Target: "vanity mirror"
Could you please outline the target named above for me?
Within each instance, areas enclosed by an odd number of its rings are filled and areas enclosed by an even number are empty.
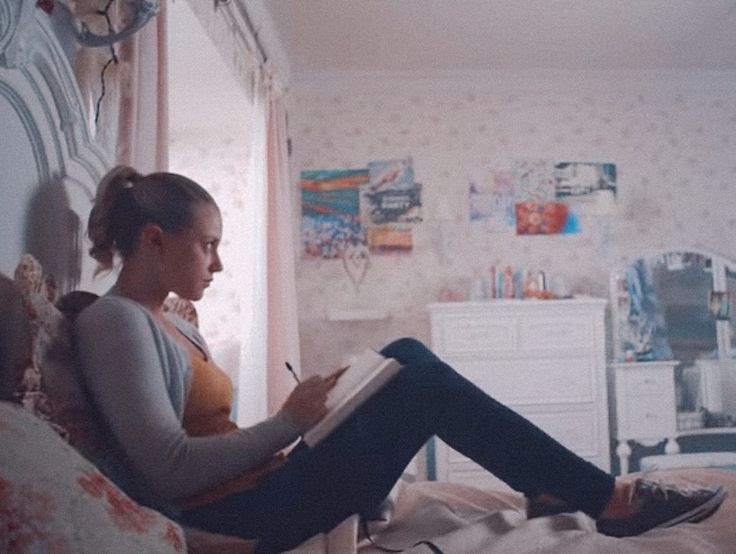
[[[710,423],[730,425],[729,416],[736,414],[736,363],[734,347],[734,303],[736,299],[736,262],[708,252],[694,249],[684,249],[658,252],[639,258],[612,272],[610,286],[613,329],[613,352],[616,364],[673,361],[676,390],[676,403],[678,412],[709,414],[713,417],[722,416],[722,421],[703,421],[704,426]]]
[[[678,437],[699,434],[717,436],[724,433],[736,433],[736,353],[734,341],[734,304],[736,300],[736,262],[708,252],[694,249],[660,251],[637,259],[611,272],[610,286],[613,353],[614,359],[609,372],[614,435],[618,443],[616,450],[623,474],[627,471],[632,442],[653,446],[665,440],[665,453],[672,454],[680,452]]]

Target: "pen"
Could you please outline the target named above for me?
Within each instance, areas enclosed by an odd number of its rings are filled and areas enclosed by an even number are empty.
[[[297,383],[301,383],[301,381],[290,363],[288,361],[284,363],[287,369],[291,374],[293,376]]]

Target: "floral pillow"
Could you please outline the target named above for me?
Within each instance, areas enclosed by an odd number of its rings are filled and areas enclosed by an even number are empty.
[[[21,295],[26,316],[30,324],[32,339],[32,365],[25,370],[21,389],[17,394],[22,404],[43,419],[48,421],[84,455],[96,460],[111,451],[111,441],[102,430],[99,417],[90,403],[82,383],[71,336],[71,321],[55,306],[56,288],[51,280],[44,276],[41,266],[31,255],[24,255],[15,273],[15,283]]]
[[[63,440],[45,423],[15,403],[0,401],[0,528],[0,552],[14,553],[37,552],[98,552],[179,553],[187,551],[184,534],[178,525],[157,512],[138,505],[104,476],[89,462]]]
[[[0,400],[11,400],[15,398],[15,392],[19,389],[26,368],[32,365],[31,349],[32,350],[30,329],[25,315],[21,296],[12,280],[0,274],[0,305],[2,309],[2,317],[0,317]]]

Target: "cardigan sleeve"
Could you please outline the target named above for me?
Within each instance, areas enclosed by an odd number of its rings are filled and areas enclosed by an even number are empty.
[[[75,336],[84,381],[109,430],[128,457],[133,468],[158,496],[169,501],[196,494],[240,475],[260,465],[298,438],[299,430],[284,413],[280,413],[254,426],[211,437],[188,437],[181,423],[190,366],[183,349],[167,336],[144,307],[129,299],[107,296],[97,301],[79,315],[75,323]]]

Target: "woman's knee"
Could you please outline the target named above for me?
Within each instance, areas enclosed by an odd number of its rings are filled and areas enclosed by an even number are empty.
[[[436,362],[440,359],[425,345],[417,339],[408,337],[404,337],[396,340],[390,343],[381,350],[382,354],[387,357],[391,357],[395,358],[404,365],[421,362]]]

